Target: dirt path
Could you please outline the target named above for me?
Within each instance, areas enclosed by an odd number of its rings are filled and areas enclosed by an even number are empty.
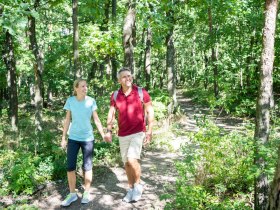
[[[181,125],[184,130],[189,131],[198,131],[198,128],[196,124],[196,117],[201,117],[205,115],[209,119],[210,119],[215,122],[215,123],[218,127],[222,128],[226,131],[231,131],[235,130],[238,131],[242,131],[244,127],[247,122],[240,118],[232,117],[228,115],[221,111],[215,110],[213,114],[210,113],[210,108],[201,106],[193,103],[192,99],[184,97],[182,92],[183,91],[179,90],[177,96],[179,106],[180,105],[182,112],[183,110],[184,115],[180,120],[179,124]]]
[[[91,190],[92,201],[84,206],[80,204],[82,188],[78,189],[79,200],[66,209],[163,209],[164,205],[164,201],[160,201],[159,196],[164,193],[164,187],[171,184],[174,184],[176,171],[175,171],[173,166],[174,162],[178,157],[176,153],[165,153],[153,151],[146,152],[142,162],[142,169],[143,173],[142,180],[142,184],[144,184],[144,192],[141,200],[135,203],[125,203],[121,201],[126,192],[126,187],[127,185],[125,172],[121,167],[111,168],[104,167],[94,168],[100,173],[94,176],[94,181]],[[65,209],[60,206],[61,201],[68,192],[66,183],[54,183],[49,185],[37,195],[37,198],[33,200],[32,204],[41,209]]]
[[[132,209],[164,209],[165,201],[160,201],[160,196],[168,190],[170,191],[175,183],[177,174],[174,166],[175,160],[180,160],[180,155],[179,148],[181,143],[189,140],[184,136],[175,136],[173,133],[167,142],[171,145],[171,153],[166,150],[148,151],[146,152],[141,164],[142,166],[142,182],[144,185],[144,192],[141,200],[135,203],[125,203],[121,201],[126,192],[127,186],[127,181],[124,169],[120,167],[111,168],[103,166],[93,169],[99,173],[94,173],[93,184],[90,192],[93,199],[88,204],[82,205],[80,203],[83,190],[81,186],[78,187],[78,193],[79,199],[69,207],[67,209],[94,209],[98,210],[113,209],[123,210]],[[68,192],[67,182],[66,184],[61,182],[49,184],[32,198],[30,204],[39,208],[40,209],[66,209],[60,206],[61,200],[65,197]],[[184,115],[178,123],[181,128],[186,132],[195,131],[198,129],[196,125],[195,116],[204,115],[204,114],[209,115],[209,110],[205,108],[194,105],[190,99],[186,99],[182,97],[182,93],[178,92],[178,101],[184,113]],[[240,119],[236,119],[224,117],[220,117],[215,119],[218,125],[230,130],[235,129],[239,129],[244,125]]]

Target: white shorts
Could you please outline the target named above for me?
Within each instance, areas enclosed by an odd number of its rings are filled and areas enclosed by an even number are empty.
[[[127,136],[121,137],[119,135],[119,142],[122,160],[125,164],[126,163],[128,158],[140,159],[140,156],[144,139],[145,135],[145,133],[143,132],[138,132],[140,133],[132,134]]]

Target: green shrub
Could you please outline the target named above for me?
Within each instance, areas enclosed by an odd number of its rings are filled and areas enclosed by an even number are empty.
[[[53,145],[52,150],[53,154],[52,155],[51,164],[53,164],[53,169],[52,180],[54,180],[61,179],[66,177],[66,151],[61,149],[61,148],[56,145]]]
[[[0,155],[0,165],[1,169],[0,174],[0,195],[6,195],[11,192],[15,194],[21,194],[19,193],[28,194],[33,194],[36,190],[38,185],[43,184],[47,181],[52,179],[58,176],[55,171],[56,167],[56,161],[53,157],[60,158],[56,156],[49,156],[43,158],[39,156],[34,156],[34,154],[29,152],[15,152],[8,150],[4,150]],[[65,163],[61,164],[61,162],[59,167],[63,167],[63,175],[65,178]],[[61,159],[65,161],[65,157]]]
[[[195,134],[191,140],[200,147],[195,150],[198,155],[195,156],[196,169],[194,174],[196,183],[199,183],[210,188],[214,185],[222,182],[226,189],[232,191],[237,192],[252,186],[253,182],[253,177],[252,170],[254,159],[254,142],[252,137],[233,132],[225,135],[223,135],[221,130],[216,126],[211,123],[207,123],[204,128],[201,128],[199,132]],[[188,148],[184,146],[185,154],[188,152]]]
[[[31,194],[34,192],[37,182],[35,178],[35,175],[40,159],[39,157],[34,157],[33,154],[27,153],[25,154],[18,154],[14,164],[11,170],[10,177],[8,178],[10,190],[18,194],[22,192],[26,194]]]
[[[170,209],[202,209],[250,209],[246,201],[246,196],[241,202],[239,197],[250,193],[253,189],[254,176],[258,173],[253,163],[254,163],[254,149],[255,145],[252,136],[252,132],[247,131],[245,135],[236,132],[226,133],[220,129],[211,122],[204,118],[204,121],[197,121],[200,126],[200,130],[196,133],[190,134],[191,142],[182,147],[182,151],[184,155],[184,160],[176,162],[176,167],[179,174],[176,185],[176,194],[167,196],[170,200],[165,208]]]
[[[0,154],[0,196],[8,195],[9,191],[9,184],[8,179],[12,166],[13,168],[14,161],[16,158],[16,152],[15,152],[11,150],[2,150]]]
[[[224,198],[223,200],[218,196],[212,194],[207,191],[203,186],[199,186],[185,185],[181,183],[177,183],[176,186],[177,192],[176,190],[175,198],[172,203],[168,201],[164,209],[168,210],[172,210],[176,209],[181,210],[190,209],[205,210],[203,209],[220,210],[248,210],[253,209],[245,202],[249,199],[246,196],[238,195],[239,197],[235,199]],[[170,196],[164,195],[160,197],[163,199],[170,198]]]

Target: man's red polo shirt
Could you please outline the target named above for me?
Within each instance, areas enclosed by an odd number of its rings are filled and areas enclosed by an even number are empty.
[[[133,134],[140,132],[145,132],[146,128],[144,118],[144,114],[143,105],[139,96],[137,86],[133,85],[133,88],[130,94],[127,96],[123,93],[122,88],[120,88],[115,102],[113,97],[114,93],[111,96],[111,98],[110,105],[115,107],[117,111],[118,119],[118,125],[119,127],[118,136],[125,136]],[[151,101],[151,99],[148,93],[145,89],[141,89],[143,90],[143,99],[144,103],[147,103]]]

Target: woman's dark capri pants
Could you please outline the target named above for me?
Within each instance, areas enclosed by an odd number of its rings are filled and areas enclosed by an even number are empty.
[[[68,139],[67,154],[67,170],[68,172],[76,170],[77,158],[78,153],[80,148],[82,149],[83,159],[83,163],[82,167],[84,171],[87,171],[92,170],[92,161],[94,145],[94,141],[79,141]]]

